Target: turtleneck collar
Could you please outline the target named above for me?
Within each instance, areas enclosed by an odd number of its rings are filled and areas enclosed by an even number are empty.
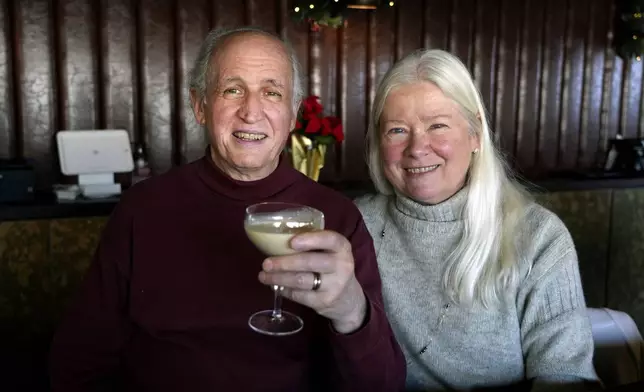
[[[415,219],[426,221],[443,222],[457,221],[462,219],[463,211],[467,200],[468,188],[464,187],[448,199],[440,203],[432,205],[428,205],[422,204],[404,195],[395,190],[395,206],[397,210],[403,214]]]
[[[275,195],[291,185],[301,178],[298,172],[294,169],[281,156],[277,167],[270,175],[262,179],[254,181],[242,181],[233,179],[218,168],[213,161],[210,154],[210,147],[208,147],[204,156],[198,163],[198,174],[202,181],[210,188],[218,193],[235,200],[246,201],[265,199]]]

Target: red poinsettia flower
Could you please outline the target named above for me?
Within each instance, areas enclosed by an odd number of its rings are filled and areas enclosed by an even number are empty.
[[[329,123],[330,127],[330,134],[335,138],[337,142],[342,142],[344,139],[343,129],[341,120],[338,117],[330,116],[326,118]]]
[[[319,101],[319,96],[309,96],[302,102],[303,108],[303,116],[308,117],[312,115],[317,115],[322,114],[323,108]]]
[[[330,135],[334,137],[339,141],[342,141],[344,138],[342,127],[342,123],[341,123],[340,119],[334,116],[329,116],[322,119],[322,131],[321,133],[323,136]]]
[[[304,121],[308,121],[315,118],[318,118],[318,114],[311,112],[303,111],[302,114],[302,118]]]
[[[329,117],[326,117],[321,120],[322,126],[321,135],[324,136],[330,135],[332,131],[331,124],[329,120]]]
[[[317,117],[313,117],[309,119],[305,129],[304,132],[308,134],[312,134],[316,133],[321,129],[322,125],[322,124],[321,120]]]
[[[321,143],[327,145],[336,142],[342,142],[344,138],[342,123],[340,119],[334,116],[323,116],[323,107],[320,103],[318,96],[308,96],[302,103],[302,107],[295,126],[294,132],[304,135],[311,139],[316,143]]]

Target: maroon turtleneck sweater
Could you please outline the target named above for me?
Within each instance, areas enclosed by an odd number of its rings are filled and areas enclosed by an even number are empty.
[[[405,361],[383,310],[380,281],[372,242],[358,211],[349,199],[310,180],[282,162],[268,178],[252,182],[234,181],[220,171],[206,158],[175,169],[164,175],[146,180],[126,192],[110,218],[81,291],[61,324],[52,344],[51,359],[52,390],[56,392],[105,391],[315,391],[398,391],[404,387]],[[253,332],[247,324],[249,315],[272,307],[272,291],[257,280],[264,257],[247,238],[243,229],[244,211],[248,205],[262,201],[295,202],[312,206],[324,212],[326,228],[339,232],[351,241],[355,262],[355,272],[369,303],[367,319],[361,329],[349,335],[336,334],[328,320],[306,307],[285,300],[284,308],[301,316],[305,323],[302,332],[286,337],[270,337]]]

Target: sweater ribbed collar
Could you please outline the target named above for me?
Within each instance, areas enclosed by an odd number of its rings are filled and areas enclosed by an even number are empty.
[[[210,188],[216,192],[225,196],[231,199],[243,201],[255,201],[269,198],[281,192],[302,178],[298,171],[292,168],[282,156],[277,167],[269,176],[262,179],[254,181],[241,181],[233,179],[219,169],[211,159],[209,146],[204,156],[198,163],[198,174],[202,181]]]
[[[441,222],[447,222],[461,220],[463,215],[464,208],[466,204],[468,191],[466,186],[448,199],[438,204],[430,205],[420,203],[404,195],[395,190],[395,206],[397,210],[403,214],[415,219],[426,221]]]

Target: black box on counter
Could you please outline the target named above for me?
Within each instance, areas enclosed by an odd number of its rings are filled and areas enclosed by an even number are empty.
[[[34,200],[35,176],[34,168],[27,160],[19,159],[0,159],[0,203],[30,202]]]

